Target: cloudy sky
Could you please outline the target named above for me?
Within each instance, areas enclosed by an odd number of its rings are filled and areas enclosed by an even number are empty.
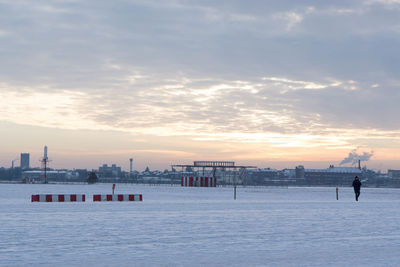
[[[135,169],[163,169],[174,163],[189,163],[195,160],[229,160],[261,167],[292,168],[299,163],[310,167],[326,167],[340,162],[352,151],[374,153],[367,167],[378,169],[400,168],[400,0],[330,1],[178,1],[133,0],[93,1],[64,0],[54,1],[0,0],[0,166],[10,167],[12,159],[17,158],[21,152],[31,152],[31,165],[38,166],[44,144],[48,146],[53,168],[94,168],[104,163],[117,163],[127,170],[130,156],[134,158]]]

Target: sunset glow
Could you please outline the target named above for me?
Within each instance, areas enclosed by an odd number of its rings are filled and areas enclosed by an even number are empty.
[[[233,1],[228,8],[221,3],[196,3],[189,1],[165,1],[156,4],[151,1],[85,3],[77,1],[55,1],[35,3],[28,1],[2,1],[6,19],[0,25],[2,60],[0,76],[0,166],[6,166],[22,152],[30,152],[33,158],[39,158],[44,145],[48,145],[54,168],[94,168],[105,162],[114,162],[126,169],[130,157],[135,158],[135,167],[142,170],[147,166],[159,169],[169,168],[171,164],[196,160],[232,160],[262,167],[293,167],[300,164],[323,167],[338,163],[352,150],[374,152],[368,167],[384,171],[400,167],[400,107],[399,72],[397,56],[400,34],[396,14],[400,5],[395,1],[372,1],[335,4],[320,3],[314,6],[300,2],[253,6]],[[14,23],[17,11],[27,14],[18,24]],[[145,11],[148,16],[138,16]]]

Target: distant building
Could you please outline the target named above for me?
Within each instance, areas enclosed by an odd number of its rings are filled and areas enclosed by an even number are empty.
[[[388,177],[392,179],[400,179],[400,170],[388,170]]]
[[[246,177],[245,182],[246,184],[255,185],[262,185],[270,182],[278,180],[279,176],[279,174],[278,170],[269,168],[266,168],[262,169],[251,169],[247,170],[248,175],[250,176]]]
[[[25,170],[30,168],[30,154],[28,153],[21,153],[20,158],[20,163],[21,169]]]
[[[65,181],[73,177],[75,177],[74,178],[78,176],[77,173],[73,173],[68,171],[63,170],[63,171],[52,170],[46,172],[47,178],[48,180],[59,181]],[[32,179],[30,180],[41,181],[43,180],[43,171],[39,170],[32,170],[28,171],[24,171],[22,174],[22,178],[27,180]]]
[[[296,166],[295,171],[295,175],[297,179],[304,179],[305,177],[305,170],[304,166],[300,165],[298,166]]]
[[[312,185],[350,185],[356,175],[361,179],[363,178],[363,171],[358,168],[350,167],[334,167],[332,164],[329,168],[325,169],[306,169],[302,166],[296,166],[296,174],[297,178],[304,178],[306,183]]]
[[[112,166],[108,166],[107,164],[103,164],[103,166],[99,167],[99,169],[98,173],[100,177],[121,177],[121,176],[122,170],[121,172],[121,167],[116,166],[116,164],[112,164]]]
[[[75,171],[78,175],[79,179],[82,179],[80,180],[86,181],[86,180],[88,177],[89,173],[87,169],[75,169]]]

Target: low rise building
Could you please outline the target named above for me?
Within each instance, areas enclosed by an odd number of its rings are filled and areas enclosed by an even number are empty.
[[[400,170],[395,170],[389,169],[388,172],[388,177],[391,179],[400,179]]]
[[[361,180],[363,177],[363,172],[361,169],[353,167],[334,167],[332,164],[329,168],[325,169],[305,169],[301,170],[301,166],[296,167],[296,176],[299,175],[301,176],[295,178],[303,178],[306,184],[311,185],[316,185],[339,186],[343,186],[350,185],[354,179],[357,175]]]

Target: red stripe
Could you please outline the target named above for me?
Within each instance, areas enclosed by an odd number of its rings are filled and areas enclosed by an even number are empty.
[[[65,195],[58,195],[58,202],[64,202],[65,201],[64,196]]]
[[[139,197],[139,201],[143,201],[142,195],[140,193]]]
[[[118,196],[118,201],[123,201],[124,200],[124,196],[120,194]]]
[[[85,202],[85,195],[83,193],[82,197],[82,201]]]
[[[52,195],[46,195],[46,202],[52,202]]]
[[[129,201],[134,201],[134,195],[129,195]]]
[[[182,175],[181,180],[181,186],[184,186],[184,177]]]
[[[93,201],[101,201],[101,195],[93,195]]]
[[[76,202],[77,201],[77,197],[76,194],[72,194],[71,196],[70,194],[70,201],[72,202]]]
[[[208,187],[208,177],[205,177],[205,182],[204,186],[207,187]]]
[[[106,200],[108,201],[112,201],[112,195],[106,195]]]
[[[40,200],[40,199],[39,195],[32,195],[31,198],[31,202],[39,202]]]

